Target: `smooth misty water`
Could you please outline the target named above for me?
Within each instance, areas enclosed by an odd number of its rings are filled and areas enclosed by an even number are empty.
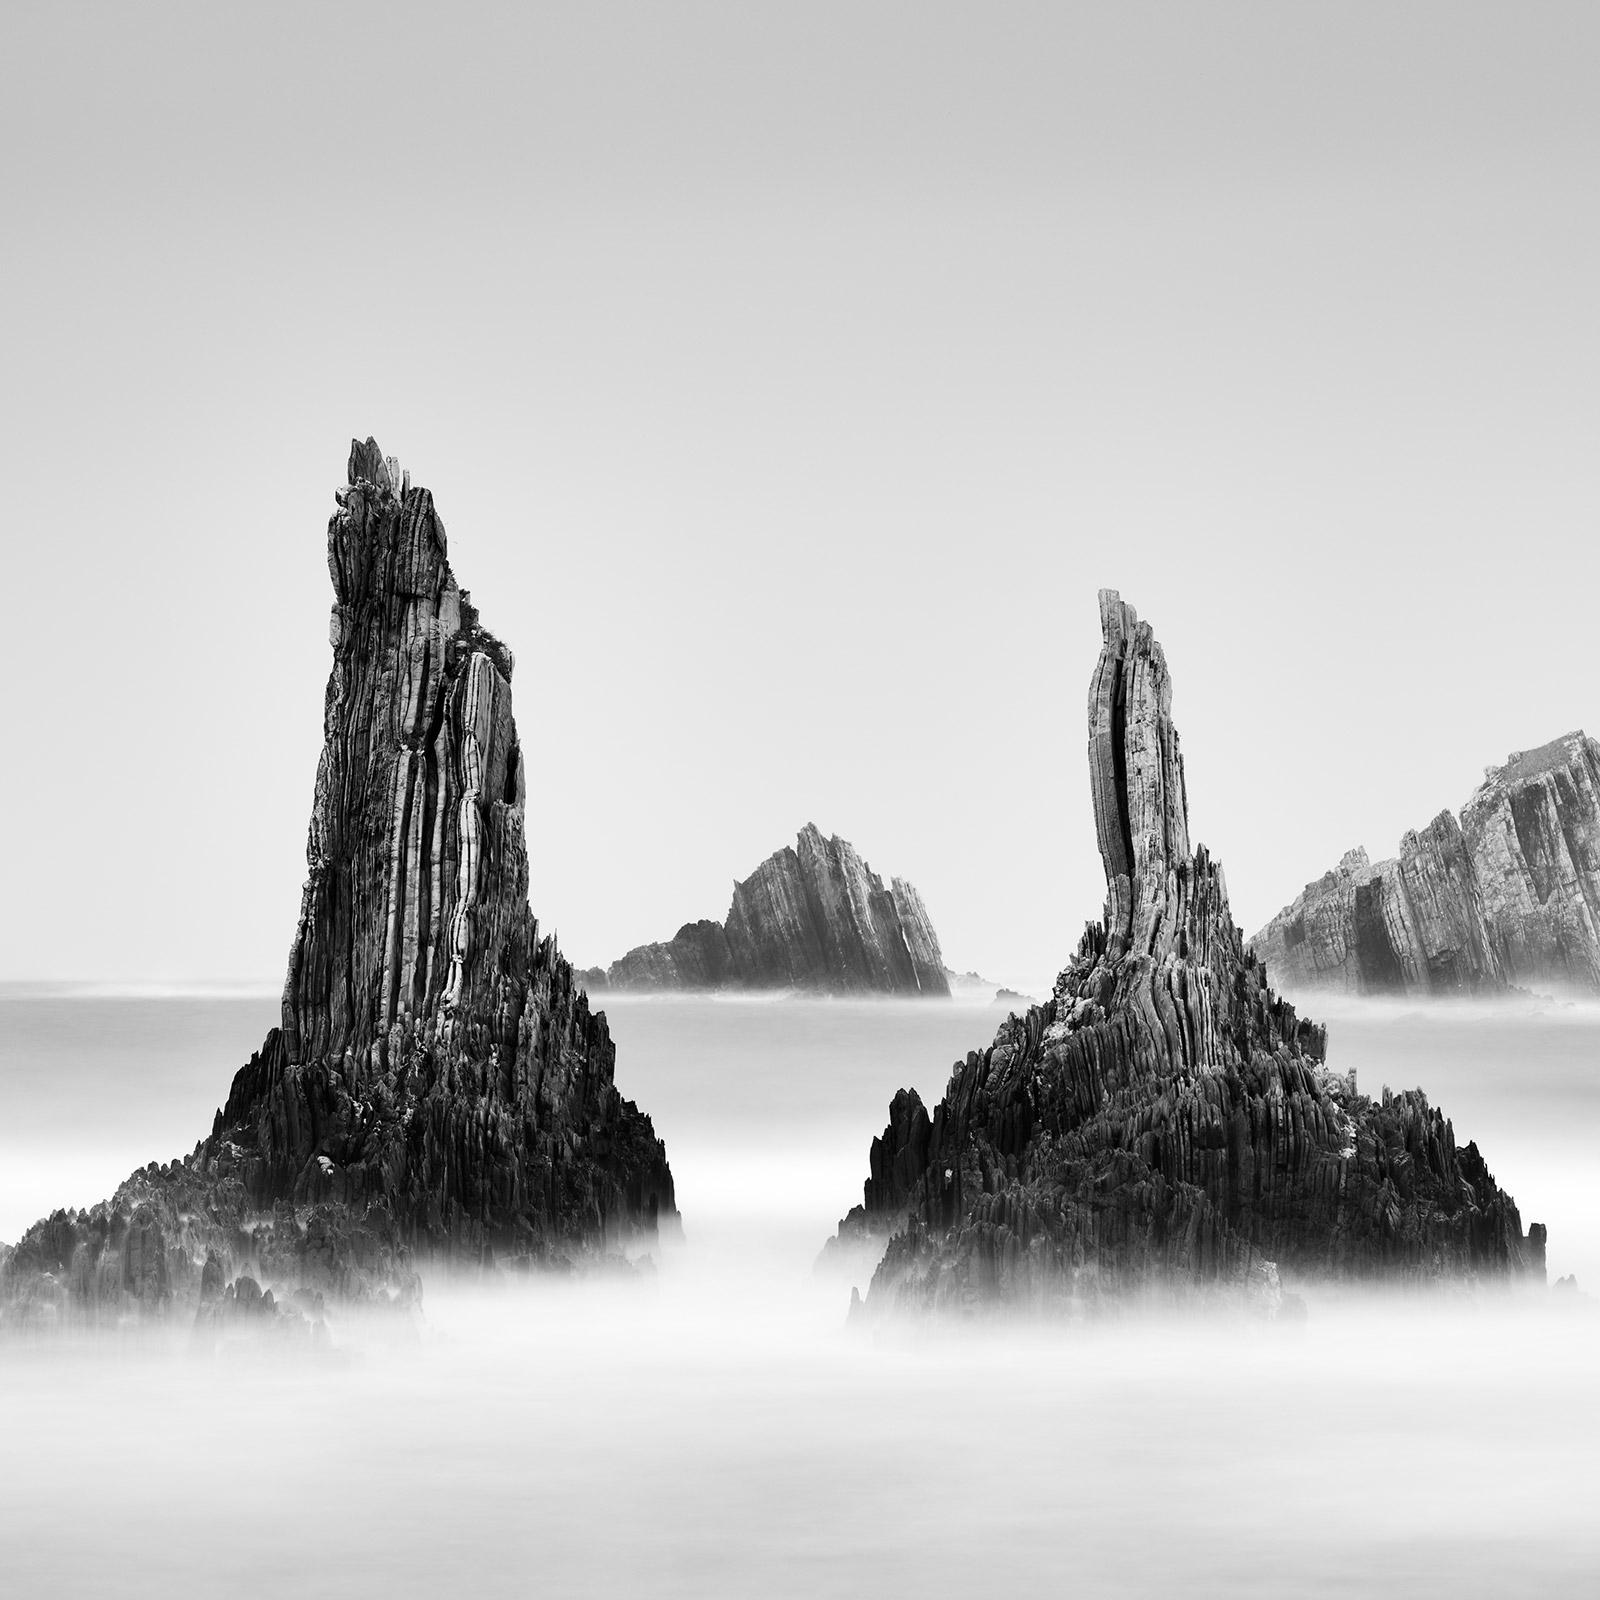
[[[843,1328],[848,1283],[811,1274],[817,1249],[860,1190],[868,1144],[900,1084],[936,1097],[956,1056],[991,1036],[1001,1012],[973,1005],[614,999],[620,1087],[651,1111],[670,1150],[688,1237],[652,1280],[586,1285],[430,1285],[422,1331],[345,1326],[332,1353],[312,1357],[241,1348],[202,1358],[178,1338],[0,1344],[0,1592],[30,1595],[237,1593],[814,1595],[1019,1593],[1465,1595],[1594,1593],[1600,1586],[1600,1318],[1546,1296],[1525,1304],[1315,1301],[1306,1326],[1132,1323],[1086,1331],[1012,1326],[861,1337]],[[0,993],[0,1238],[12,1239],[44,1209],[101,1198],[132,1166],[191,1147],[276,1010],[271,999],[88,999]],[[1508,1011],[1344,1006],[1332,1015],[1333,1059],[1371,1091],[1420,1083],[1478,1143],[1529,1219],[1549,1224],[1551,1270],[1600,1284],[1600,1009],[1545,1006]]]

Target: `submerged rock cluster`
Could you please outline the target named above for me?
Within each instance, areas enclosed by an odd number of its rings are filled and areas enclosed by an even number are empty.
[[[1544,1274],[1544,1229],[1522,1230],[1516,1205],[1495,1183],[1475,1144],[1458,1145],[1452,1125],[1419,1091],[1369,1098],[1326,1064],[1326,1034],[1277,997],[1230,915],[1222,868],[1189,840],[1186,792],[1166,659],[1149,626],[1112,591],[1101,593],[1103,646],[1088,695],[1089,761],[1097,834],[1108,887],[1104,920],[1091,924],[1047,1002],[1006,1019],[992,1045],[959,1063],[932,1114],[913,1090],[896,1095],[884,1133],[873,1142],[863,1202],[842,1221],[836,1244],[866,1243],[883,1249],[865,1304],[871,1308],[962,1308],[980,1304],[1076,1308],[1130,1296],[1254,1298],[1270,1310],[1282,1295],[1282,1278],[1415,1282]]]
[[[775,853],[735,887],[727,919],[686,924],[670,941],[636,947],[607,968],[582,973],[588,987],[636,990],[796,989],[814,993],[949,996],[950,986],[936,934],[920,895],[911,883],[896,877],[886,886],[850,843],[807,824],[794,844]]]
[[[1509,986],[1553,986],[1589,993],[1600,992],[1600,744],[1579,730],[1490,769],[1457,820],[1447,809],[1422,830],[1405,834],[1397,858],[1375,863],[1358,847],[1281,911],[1250,941],[1259,956],[1293,989],[1328,988],[1363,994],[1449,994],[1495,992]]]
[[[253,1290],[387,1300],[410,1291],[417,1257],[573,1262],[676,1226],[672,1174],[649,1119],[616,1091],[610,1033],[529,907],[525,806],[528,764],[511,711],[512,653],[489,632],[451,570],[434,500],[372,442],[355,442],[328,532],[333,657],[307,850],[309,873],[283,991],[282,1022],[237,1074],[211,1131],[187,1157],[135,1173],[110,1200],[84,1211],[59,1211],[30,1229],[0,1266],[0,1316],[74,1319],[254,1301]]]

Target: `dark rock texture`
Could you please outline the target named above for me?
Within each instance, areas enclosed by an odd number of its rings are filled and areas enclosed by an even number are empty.
[[[649,1120],[613,1087],[614,1045],[565,961],[530,913],[525,835],[526,752],[511,714],[512,654],[486,630],[451,570],[434,501],[371,442],[355,444],[328,533],[333,659],[307,851],[309,871],[283,995],[282,1023],[237,1075],[209,1136],[181,1161],[135,1173],[111,1200],[85,1212],[58,1212],[23,1236],[0,1274],[0,1309],[72,1317],[187,1307],[246,1272],[264,1285],[358,1299],[409,1293],[415,1256],[571,1262],[676,1224],[672,1177]]]
[[[1600,745],[1578,731],[1488,770],[1483,783],[1463,808],[1460,824],[1445,810],[1423,832],[1405,834],[1398,859],[1371,864],[1362,850],[1351,851],[1331,873],[1311,884],[1250,941],[1277,981],[1292,989],[1330,988],[1365,994],[1451,994],[1501,990],[1509,984],[1600,992]]]
[[[735,887],[725,922],[703,921],[683,926],[671,941],[636,947],[602,974],[595,968],[583,974],[589,986],[633,990],[686,989],[797,989],[815,992],[948,996],[950,989],[937,938],[920,895],[910,883],[895,877],[887,888],[848,841],[825,837],[809,823],[791,846],[777,852]]]
[[[1149,628],[1112,592],[1100,596],[1104,643],[1089,695],[1089,758],[1097,832],[1109,890],[1103,923],[1091,924],[1048,1001],[1004,1022],[991,1046],[957,1063],[943,1099],[931,1114],[913,1091],[901,1091],[873,1148],[863,1202],[840,1225],[839,1244],[888,1239],[865,1305],[923,1309],[995,1304],[1072,1310],[1131,1295],[1252,1300],[1271,1310],[1281,1294],[1280,1277],[1414,1282],[1543,1273],[1543,1228],[1523,1234],[1514,1202],[1497,1188],[1475,1145],[1457,1146],[1452,1125],[1417,1091],[1370,1100],[1325,1064],[1325,1034],[1273,995],[1230,916],[1222,871],[1203,848],[1190,849],[1182,764],[1165,659]]]

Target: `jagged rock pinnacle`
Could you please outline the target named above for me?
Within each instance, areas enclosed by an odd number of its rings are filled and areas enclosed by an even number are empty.
[[[512,653],[486,630],[451,569],[434,499],[372,441],[354,441],[328,533],[333,655],[307,848],[308,874],[283,993],[282,1022],[236,1077],[210,1134],[188,1158],[136,1173],[110,1201],[83,1213],[58,1212],[22,1239],[0,1273],[0,1308],[71,1318],[172,1311],[233,1280],[347,1296],[392,1289],[420,1256],[578,1258],[677,1225],[671,1173],[648,1118],[615,1090],[610,1033],[528,906],[525,750],[511,712]]]
[[[1114,590],[1102,590],[1099,597],[1104,644],[1089,689],[1089,761],[1098,843],[1108,882],[1106,929],[1115,950],[1152,952],[1164,929],[1168,937],[1181,920],[1184,886],[1190,863],[1186,793],[1178,736],[1171,719],[1171,683],[1164,655],[1150,628]]]
[[[1242,1296],[1271,1311],[1281,1295],[1280,1269],[1297,1279],[1419,1280],[1543,1275],[1544,1229],[1523,1233],[1514,1203],[1496,1186],[1475,1145],[1457,1147],[1452,1127],[1419,1091],[1372,1101],[1325,1064],[1326,1035],[1273,995],[1231,916],[1221,869],[1189,841],[1185,784],[1166,660],[1149,627],[1111,590],[1100,596],[1103,643],[1088,695],[1090,784],[1108,891],[1104,921],[1090,925],[1049,1001],[1003,1023],[992,1046],[959,1062],[932,1116],[913,1090],[896,1095],[884,1133],[873,1142],[862,1204],[841,1222],[838,1244],[888,1239],[866,1303],[868,1309],[1018,1305],[1075,1308],[1147,1290],[1178,1297]]]
[[[512,655],[483,625],[449,566],[445,533],[430,496],[370,441],[352,444],[348,480],[327,535],[335,596],[331,632],[334,656],[307,853],[309,872],[282,1002],[285,1045],[292,1063],[367,1051],[399,1021],[483,1028],[501,1053],[514,1054],[532,937],[523,824],[526,777],[511,706]]]

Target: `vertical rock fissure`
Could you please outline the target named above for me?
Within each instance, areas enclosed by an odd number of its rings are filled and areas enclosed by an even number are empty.
[[[404,970],[403,951],[405,928],[407,874],[406,867],[410,843],[413,799],[412,768],[412,751],[402,749],[396,767],[397,811],[393,825],[390,884],[383,985],[383,1011],[380,1020],[381,1031],[386,1031],[394,1023]]]
[[[1127,927],[1119,932],[1130,935],[1135,912],[1134,899],[1137,892],[1134,847],[1129,809],[1127,779],[1128,768],[1126,742],[1127,714],[1125,687],[1127,672],[1125,658],[1120,656],[1112,662],[1111,717],[1111,746],[1116,823],[1122,864],[1121,871],[1128,877],[1130,892],[1125,914]]]

